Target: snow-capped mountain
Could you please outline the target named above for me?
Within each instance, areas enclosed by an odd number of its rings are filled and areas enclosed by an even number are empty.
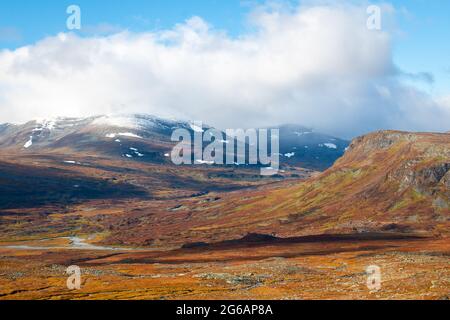
[[[281,162],[287,164],[320,170],[324,170],[332,166],[337,159],[343,156],[350,142],[345,140],[321,133],[316,132],[312,129],[297,125],[284,125],[279,127],[280,133],[280,152]]]
[[[19,149],[23,152],[41,152],[45,150],[70,150],[99,153],[130,158],[162,159],[167,152],[171,150],[172,146],[170,139],[173,130],[177,128],[191,128],[187,122],[161,119],[157,117],[147,115],[133,114],[134,115],[99,116],[84,118],[59,118],[34,120],[21,125],[1,125],[0,130],[0,149]]]
[[[164,163],[170,161],[169,155],[175,143],[170,140],[174,129],[183,128],[192,132],[200,132],[210,127],[205,125],[202,129],[190,122],[164,119],[150,115],[138,114],[109,116],[105,115],[83,118],[59,118],[34,120],[21,125],[6,124],[0,125],[0,152],[6,152],[12,150],[24,153],[37,153],[56,152],[61,153],[82,152],[88,155],[100,155],[118,157],[130,160]],[[331,166],[337,159],[343,155],[349,143],[343,140],[323,134],[317,133],[310,129],[296,125],[285,125],[280,127],[280,159],[282,165],[300,166],[309,169],[322,170]],[[228,143],[224,134],[223,144]]]

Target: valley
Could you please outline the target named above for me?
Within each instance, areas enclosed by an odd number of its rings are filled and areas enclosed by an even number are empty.
[[[304,243],[276,245],[265,244],[211,249],[178,249],[154,251],[100,251],[55,249],[49,250],[17,250],[0,248],[0,299],[140,299],[181,299],[185,300],[214,299],[356,299],[449,299],[449,241],[442,239],[423,239],[419,240],[390,240]],[[382,289],[376,292],[368,290],[366,269],[370,265],[380,266],[382,274]],[[66,289],[66,268],[70,265],[78,265],[81,269],[81,290],[71,290]]]
[[[8,136],[3,134],[0,161],[0,299],[448,299],[450,284],[449,234],[450,212],[450,135],[391,131],[376,132],[353,140],[342,157],[324,172],[304,167],[292,157],[282,164],[280,174],[272,177],[261,177],[257,166],[218,166],[214,165],[176,166],[166,160],[171,145],[166,134],[157,136],[153,117],[151,127],[102,127],[58,128],[58,124],[47,126],[41,131],[42,136],[27,148],[13,144],[17,129]],[[72,265],[80,266],[82,274],[81,290],[67,290],[65,269]],[[381,291],[368,290],[366,268],[374,265],[380,267],[383,279]],[[136,149],[142,156],[127,157],[111,147],[119,143],[104,135],[112,132],[130,132],[119,137],[121,148]],[[80,130],[86,134],[81,140],[67,138],[74,134],[79,138]]]

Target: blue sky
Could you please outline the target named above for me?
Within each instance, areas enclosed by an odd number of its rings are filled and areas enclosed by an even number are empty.
[[[434,86],[429,89],[431,94],[449,94],[450,88],[450,1],[432,0],[410,0],[406,1],[393,1],[394,5],[401,10],[403,7],[406,11],[399,16],[399,27],[405,33],[400,36],[396,42],[394,53],[395,62],[403,69],[413,72],[429,72],[433,74],[436,82]]]
[[[83,15],[83,25],[96,25],[102,23],[106,23],[135,31],[140,31],[170,28],[176,23],[180,23],[193,16],[200,16],[218,28],[225,29],[234,35],[241,31],[246,14],[252,6],[240,0],[191,0],[187,1],[179,0],[132,0],[128,1],[122,0],[85,0],[71,1],[62,0],[58,1],[52,0],[19,0],[15,1],[2,1],[0,5],[0,26],[17,28],[23,37],[18,41],[1,42],[3,46],[11,47],[27,43],[41,38],[46,35],[52,35],[65,30],[66,12],[67,5],[75,4],[81,7]]]

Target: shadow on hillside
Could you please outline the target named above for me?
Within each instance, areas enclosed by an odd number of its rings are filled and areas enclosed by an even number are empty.
[[[88,176],[74,175],[73,172],[55,168],[40,168],[0,162],[0,209],[33,208],[46,205],[65,205],[87,200],[103,199],[147,198],[150,196],[145,189],[129,184],[93,178]]]

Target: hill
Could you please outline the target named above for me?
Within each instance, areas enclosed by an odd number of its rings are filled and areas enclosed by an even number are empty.
[[[355,139],[346,153],[332,168],[304,182],[287,181],[245,192],[232,192],[221,197],[220,201],[206,201],[208,197],[176,203],[180,209],[169,214],[163,210],[156,212],[158,222],[131,227],[118,228],[120,233],[131,231],[137,236],[142,232],[156,232],[169,243],[214,242],[241,238],[250,233],[263,234],[286,238],[321,234],[386,233],[441,235],[448,234],[450,218],[450,134],[413,133],[385,131],[371,134]],[[146,215],[145,211],[132,218],[141,218]],[[111,235],[112,242],[117,235]]]

